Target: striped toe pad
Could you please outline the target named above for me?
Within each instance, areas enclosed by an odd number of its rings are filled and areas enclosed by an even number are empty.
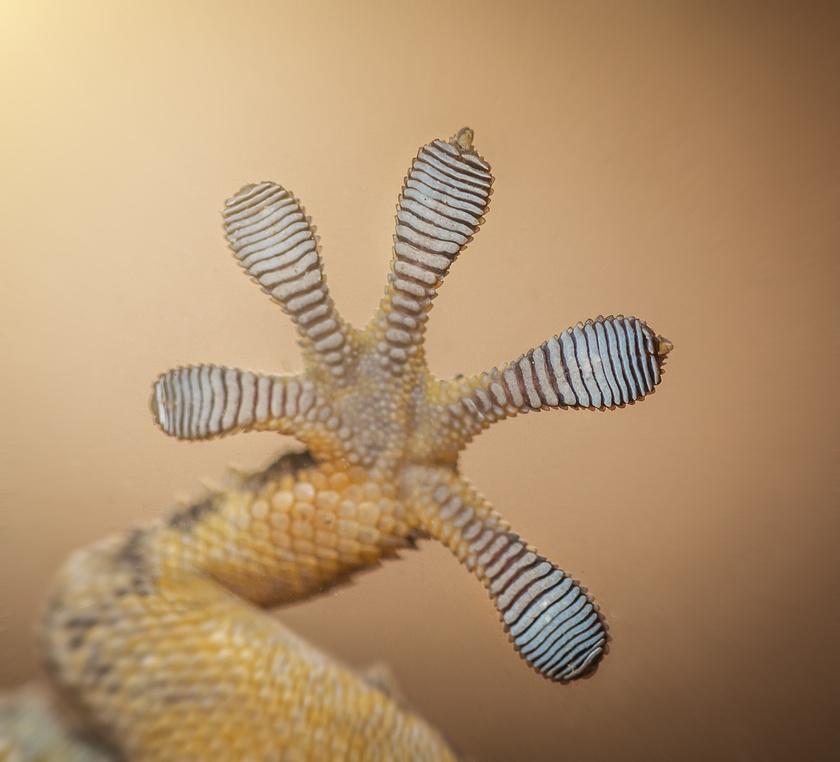
[[[515,535],[498,537],[488,550],[492,551],[494,546],[502,546],[484,568],[485,581],[511,640],[521,655],[539,674],[556,681],[565,681],[581,676],[592,669],[604,651],[608,638],[605,624],[597,608],[583,588],[564,572],[530,549]]]

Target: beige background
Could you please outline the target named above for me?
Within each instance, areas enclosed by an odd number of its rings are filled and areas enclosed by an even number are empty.
[[[292,325],[235,267],[220,232],[222,202],[246,182],[275,178],[299,194],[318,225],[334,300],[354,323],[366,322],[384,287],[397,192],[417,147],[468,124],[498,179],[487,223],[444,285],[429,326],[428,354],[435,373],[474,372],[512,357],[580,319],[619,312],[641,316],[676,344],[663,384],[644,405],[610,413],[543,413],[500,424],[474,442],[462,468],[523,536],[586,583],[606,612],[615,641],[595,678],[563,688],[531,673],[509,646],[482,588],[443,548],[431,543],[342,589],[281,614],[297,631],[355,664],[386,660],[415,705],[475,759],[772,760],[828,758],[838,707],[837,347],[839,155],[837,15],[831,4],[707,3],[111,3],[4,0],[0,4],[0,296],[2,315],[2,457],[0,527],[0,683],[14,685],[36,674],[32,630],[51,575],[68,552],[101,536],[158,516],[202,477],[219,477],[227,463],[261,466],[279,446],[271,435],[249,435],[193,446],[166,439],[152,425],[146,402],[155,375],[178,363],[208,361],[276,371],[301,367]]]

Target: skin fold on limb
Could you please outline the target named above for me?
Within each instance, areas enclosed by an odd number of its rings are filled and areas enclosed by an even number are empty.
[[[489,424],[522,413],[552,408],[607,409],[628,405],[655,391],[670,344],[636,317],[598,317],[556,335],[511,362],[470,377],[434,378],[425,364],[423,341],[428,312],[451,264],[475,235],[488,209],[493,180],[488,163],[474,150],[472,132],[466,127],[448,141],[436,140],[421,148],[409,170],[398,203],[393,256],[385,294],[370,323],[361,331],[343,321],[327,290],[315,231],[296,197],[270,181],[245,187],[227,202],[223,215],[226,237],[240,265],[296,324],[306,366],[299,375],[271,375],[211,365],[176,368],[159,377],[150,402],[158,425],[167,434],[189,442],[250,430],[269,430],[296,437],[306,447],[282,455],[264,471],[229,475],[223,485],[157,522],[105,540],[72,556],[60,573],[48,603],[42,635],[44,655],[54,682],[118,758],[130,760],[190,759],[456,759],[446,739],[375,681],[367,680],[288,631],[263,610],[310,597],[428,537],[442,542],[484,585],[516,650],[540,675],[561,683],[592,673],[607,649],[608,634],[600,610],[576,581],[522,540],[457,470],[458,455]]]

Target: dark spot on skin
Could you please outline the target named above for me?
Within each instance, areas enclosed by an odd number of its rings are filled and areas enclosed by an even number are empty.
[[[93,627],[98,624],[100,620],[96,617],[92,616],[76,616],[66,620],[62,626],[73,634],[67,642],[67,647],[71,650],[75,650],[81,647],[84,642],[87,632]]]
[[[218,508],[211,496],[206,499],[172,515],[168,522],[170,527],[185,530],[189,530],[206,515],[216,512]]]
[[[112,671],[112,666],[105,664],[100,664],[95,667],[91,672],[91,676],[95,682],[99,682],[108,674]]]
[[[142,568],[143,562],[143,557],[142,550],[140,546],[145,534],[144,530],[140,529],[135,529],[130,532],[124,545],[119,550],[117,554],[116,560],[121,563],[129,566],[133,568]]]
[[[76,650],[81,647],[84,641],[84,633],[77,633],[67,642],[67,646],[69,650]]]
[[[128,568],[131,574],[131,581],[134,594],[141,596],[149,595],[150,589],[148,572],[145,566],[144,553],[142,546],[147,530],[136,529],[130,532],[124,545],[118,551],[115,557],[116,562]]]
[[[266,483],[278,481],[284,476],[296,474],[300,471],[317,467],[318,463],[309,450],[297,452],[288,452],[279,457],[266,469],[250,476],[244,481],[243,488],[258,492]]]
[[[82,616],[71,617],[64,622],[63,628],[73,634],[67,642],[67,647],[73,652],[82,645],[89,630],[99,624],[99,618],[94,616]]]
[[[77,616],[69,618],[65,623],[65,627],[85,631],[99,623],[99,619],[97,617],[89,616]]]

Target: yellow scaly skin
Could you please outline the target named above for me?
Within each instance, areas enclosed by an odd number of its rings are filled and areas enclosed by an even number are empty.
[[[297,323],[307,368],[295,377],[244,378],[212,390],[212,368],[170,371],[158,381],[151,406],[163,430],[187,440],[240,430],[267,429],[299,437],[307,450],[283,455],[267,469],[250,475],[231,475],[225,486],[162,521],[104,541],[73,556],[59,575],[45,618],[42,647],[55,682],[120,756],[128,760],[455,759],[454,753],[436,730],[381,690],[295,636],[260,610],[306,598],[430,535],[446,544],[483,582],[504,616],[503,597],[513,591],[515,565],[534,570],[557,570],[517,538],[489,505],[457,474],[457,456],[475,434],[495,420],[553,404],[523,405],[517,390],[498,392],[498,383],[515,362],[468,379],[437,380],[427,371],[422,346],[425,317],[447,268],[438,268],[414,311],[403,309],[418,281],[400,281],[407,271],[396,252],[386,293],[371,323],[361,332],[343,322],[331,303],[324,281],[313,294],[325,322],[319,330],[284,291],[274,289],[245,258],[243,265]],[[472,133],[466,129],[435,150],[465,172],[467,189],[475,176],[478,198],[471,232],[481,223],[490,196],[489,168],[472,148]],[[254,236],[238,227],[237,214],[271,216],[258,199],[262,186],[248,186],[229,202],[225,226],[234,251],[267,234],[282,238],[276,226]],[[600,618],[585,662],[548,677],[566,680],[592,670],[604,649]],[[451,204],[426,202],[442,213],[458,216],[458,186],[452,186]],[[654,355],[659,365],[671,345],[657,336]],[[305,237],[315,240],[307,219],[299,223]],[[497,395],[481,409],[482,389]],[[461,235],[452,261],[472,235]],[[318,336],[322,330],[340,338],[324,342]],[[309,271],[316,283],[320,259]],[[247,388],[261,391],[247,401]],[[231,408],[233,391],[242,398]]]

